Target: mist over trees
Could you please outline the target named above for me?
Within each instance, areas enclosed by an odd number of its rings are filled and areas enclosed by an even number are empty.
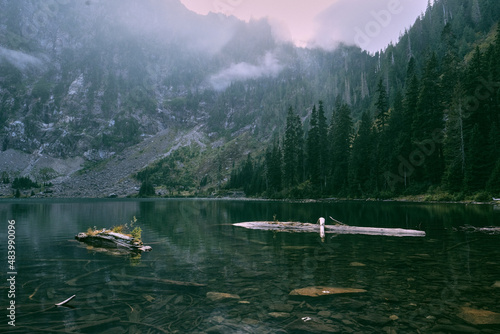
[[[489,13],[498,12],[499,4],[491,1],[478,1],[453,10],[453,18],[447,1],[437,1],[402,37],[396,46],[391,45],[383,52],[375,55],[378,60],[372,76],[366,75],[371,83],[365,88],[372,93],[363,103],[352,103],[347,95],[337,95],[337,100],[326,105],[321,101],[307,109],[303,123],[292,108],[288,109],[284,134],[273,141],[266,151],[265,160],[248,158],[243,167],[234,169],[228,187],[245,187],[249,180],[266,186],[262,188],[244,188],[248,195],[287,198],[317,197],[386,198],[398,196],[425,195],[432,199],[445,200],[459,200],[465,198],[489,200],[500,192],[500,26]],[[470,34],[474,27],[483,33],[482,38],[472,38]],[[423,33],[429,37],[427,45],[421,44],[422,37],[413,38]],[[325,128],[324,110],[328,110],[329,127]],[[478,11],[477,6],[485,10]]]

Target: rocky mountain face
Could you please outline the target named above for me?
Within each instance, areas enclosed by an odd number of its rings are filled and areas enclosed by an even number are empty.
[[[65,1],[17,1],[1,0],[0,5],[0,114],[1,168],[9,177],[28,176],[39,182],[54,184],[52,194],[60,196],[103,196],[112,193],[127,195],[137,191],[138,184],[132,176],[147,165],[167,156],[180,147],[190,146],[205,154],[190,171],[195,185],[205,178],[205,183],[219,184],[233,164],[246,156],[250,147],[261,140],[267,141],[281,125],[288,105],[299,108],[305,117],[312,101],[321,97],[332,100],[339,94],[349,94],[348,99],[362,99],[353,87],[363,86],[363,74],[350,83],[343,78],[355,54],[362,71],[365,63],[373,60],[356,48],[343,47],[332,53],[319,50],[300,49],[278,40],[266,20],[242,22],[232,17],[210,14],[204,17],[191,12],[176,0]],[[8,185],[2,187],[4,196],[12,192]],[[250,134],[251,141],[237,139]]]

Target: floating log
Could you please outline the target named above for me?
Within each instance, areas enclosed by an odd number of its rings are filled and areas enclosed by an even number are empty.
[[[104,229],[94,234],[91,234],[82,232],[78,233],[75,237],[78,241],[81,241],[91,245],[96,246],[108,248],[119,248],[117,247],[125,248],[131,251],[145,252],[153,250],[150,246],[144,246],[142,241],[124,234],[113,232],[109,230]]]
[[[343,225],[324,225],[324,233],[345,234],[357,234],[372,235],[391,236],[402,237],[406,236],[421,237],[426,236],[425,231],[408,229],[394,228],[363,227]],[[284,232],[312,232],[319,233],[321,227],[317,224],[293,222],[256,221],[258,222],[246,222],[236,223],[232,225],[250,229],[265,230],[270,230]]]
[[[489,234],[500,234],[500,226],[477,227],[469,225],[467,225],[465,226],[460,227],[461,230],[468,232],[481,232]]]

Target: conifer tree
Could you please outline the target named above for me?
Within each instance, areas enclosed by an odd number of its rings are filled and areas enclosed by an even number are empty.
[[[320,179],[321,159],[320,152],[318,116],[318,112],[315,105],[314,105],[311,113],[310,126],[307,137],[307,154],[308,164],[309,178],[313,186],[316,188],[320,186]]]
[[[473,129],[470,136],[468,148],[466,155],[467,163],[465,171],[465,191],[470,194],[485,189],[491,169],[490,166],[490,162],[487,156],[487,152],[485,149],[487,145],[484,134],[481,133],[479,125],[477,123]]]
[[[282,155],[281,150],[279,145],[279,141],[273,143],[272,149],[268,149],[266,153],[266,177],[267,191],[269,195],[282,191]]]
[[[484,189],[496,161],[491,159],[489,137],[491,130],[491,124],[494,118],[489,112],[492,101],[492,92],[488,82],[484,79],[488,77],[485,68],[485,58],[479,48],[477,47],[468,65],[466,72],[466,91],[468,99],[467,112],[467,116],[464,122],[466,167],[465,170],[465,192],[470,193]]]
[[[389,172],[398,175],[399,171],[399,166],[401,162],[399,158],[401,156],[407,142],[407,135],[408,129],[405,128],[405,111],[403,105],[403,97],[401,91],[398,91],[395,97],[394,106],[391,111],[388,121],[387,129],[382,133],[382,137],[379,143],[379,149],[381,149],[383,158],[380,162],[380,169],[384,176],[384,190],[389,191],[402,191],[405,182],[398,182],[395,184],[387,176]]]
[[[328,127],[324,109],[323,101],[320,100],[318,110],[318,137],[319,154],[320,178],[321,180],[320,189],[323,193],[326,187],[326,182],[330,169],[329,143],[328,138]]]
[[[486,190],[492,194],[500,194],[500,158],[499,158],[496,163],[495,167],[492,172],[487,184]]]
[[[446,169],[444,176],[444,184],[447,189],[454,192],[458,192],[462,190],[463,181],[465,173],[466,160],[465,151],[465,144],[464,121],[466,117],[466,102],[464,99],[465,93],[462,85],[459,81],[454,89],[453,99],[449,108],[445,110],[446,119],[444,143],[444,150]]]
[[[439,184],[444,170],[444,162],[442,150],[442,132],[444,127],[439,80],[438,61],[435,53],[432,53],[426,64],[423,76],[418,100],[417,109],[413,120],[412,137],[414,145],[414,149],[422,153],[415,154],[413,164],[416,168],[416,175],[420,180],[432,184]]]
[[[283,143],[284,174],[285,187],[292,187],[298,184],[304,180],[304,151],[303,147],[304,143],[302,125],[300,118],[293,111],[292,107],[289,107],[286,123],[286,128]]]
[[[366,196],[371,193],[372,188],[371,181],[371,170],[372,162],[371,160],[373,147],[371,130],[372,126],[372,120],[369,113],[365,111],[363,112],[357,133],[353,141],[352,150],[349,162],[349,180],[350,194],[354,196]]]
[[[412,176],[414,168],[405,163],[401,163],[400,157],[406,160],[408,159],[413,149],[412,139],[412,132],[414,117],[417,111],[418,98],[420,89],[420,85],[416,71],[416,61],[412,56],[407,64],[406,85],[403,101],[403,117],[402,124],[403,130],[397,140],[396,146],[398,150],[397,154],[399,163],[398,166],[398,174],[403,178],[403,182],[401,182],[405,189],[412,184]]]
[[[352,133],[353,123],[352,125],[351,111],[348,105],[344,103],[338,103],[333,114],[330,129],[330,139],[332,163],[331,174],[331,180],[330,185],[332,193],[338,195],[347,192],[348,188],[348,181],[349,159],[351,147]]]
[[[376,109],[375,111],[375,115],[376,124],[378,131],[382,132],[386,125],[388,117],[388,104],[387,93],[383,83],[383,79],[380,79],[377,88],[378,97],[375,105]]]

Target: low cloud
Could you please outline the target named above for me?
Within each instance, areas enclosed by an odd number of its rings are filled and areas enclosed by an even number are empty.
[[[425,9],[427,2],[423,0],[415,1],[393,0],[339,0],[316,16],[317,29],[311,46],[317,46],[330,49],[341,43],[352,45],[357,45],[366,50],[373,52],[383,49],[392,41],[396,43],[401,33],[411,25],[407,22],[413,22]]]
[[[35,57],[22,52],[4,48],[0,46],[0,62],[6,61],[22,71],[30,67],[38,67],[42,65],[42,61]]]
[[[211,76],[209,81],[213,88],[217,90],[224,90],[233,82],[259,78],[260,77],[273,77],[279,74],[283,67],[271,52],[268,52],[258,64],[252,64],[245,62],[234,64],[227,68]]]

